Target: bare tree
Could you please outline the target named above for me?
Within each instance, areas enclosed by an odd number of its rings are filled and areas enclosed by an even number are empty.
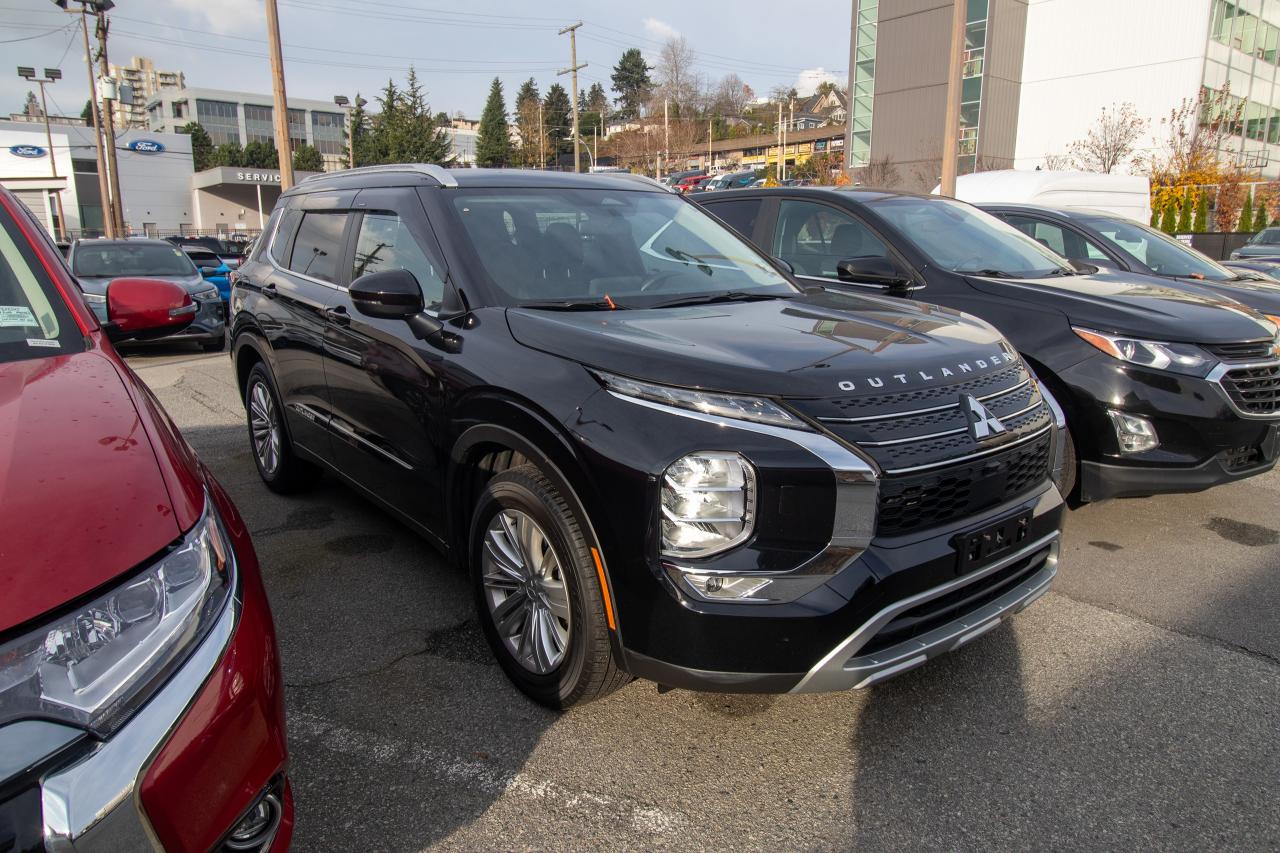
[[[655,93],[657,103],[667,98],[677,109],[679,115],[691,115],[698,107],[703,81],[694,66],[698,56],[683,36],[673,36],[666,41],[659,53],[655,69],[659,88]]]
[[[895,188],[899,187],[901,180],[900,170],[888,155],[871,160],[866,165],[854,168],[852,177],[854,182],[868,187],[887,188]]]
[[[1147,120],[1139,116],[1133,104],[1126,102],[1102,110],[1101,116],[1089,130],[1084,138],[1072,143],[1067,151],[1083,171],[1110,173],[1124,163],[1131,160],[1136,150],[1138,140],[1145,132],[1149,124]]]
[[[1074,157],[1069,154],[1046,154],[1043,160],[1042,167],[1044,170],[1055,171],[1074,171],[1080,168]]]
[[[754,99],[754,91],[736,73],[730,73],[721,79],[715,88],[711,101],[711,108],[723,116],[730,116],[739,117],[744,113],[747,107]]]
[[[1228,87],[1216,92],[1203,88],[1195,98],[1186,98],[1160,121],[1158,127],[1164,138],[1155,140],[1155,151],[1138,163],[1139,167],[1151,177],[1153,185],[1164,187],[1217,184],[1222,163],[1234,161],[1235,145],[1233,139],[1241,135],[1243,102],[1231,96]]]

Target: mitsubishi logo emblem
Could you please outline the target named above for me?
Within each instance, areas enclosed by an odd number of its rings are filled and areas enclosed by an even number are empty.
[[[979,442],[1006,431],[1004,425],[972,395],[960,395],[960,407],[967,420],[969,434],[975,442]]]

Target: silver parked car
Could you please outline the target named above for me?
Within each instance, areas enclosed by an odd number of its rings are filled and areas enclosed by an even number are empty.
[[[137,277],[164,279],[181,285],[190,293],[198,308],[195,319],[183,332],[165,340],[186,339],[199,343],[205,351],[219,351],[224,347],[226,311],[217,286],[207,280],[184,251],[171,243],[160,240],[131,238],[118,240],[98,239],[83,239],[74,241],[69,250],[68,261],[88,304],[101,322],[107,322],[106,307],[106,290],[111,281],[118,278]]]

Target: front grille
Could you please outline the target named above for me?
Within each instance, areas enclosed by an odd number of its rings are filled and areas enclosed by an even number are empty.
[[[1005,451],[929,472],[887,477],[880,482],[877,533],[882,536],[896,536],[968,516],[1017,497],[1042,482],[1048,476],[1052,436],[1046,434],[1032,442]]]
[[[1227,470],[1233,472],[1244,470],[1262,464],[1264,459],[1261,447],[1240,446],[1223,452],[1223,461]]]
[[[883,412],[888,413],[930,407],[939,403],[949,403],[962,394],[981,395],[1006,388],[1019,382],[1028,376],[1020,363],[1000,371],[954,384],[930,387],[899,393],[888,393],[883,395],[836,399],[829,401],[839,412],[833,412],[833,416],[855,417],[872,412]]]
[[[1227,360],[1270,358],[1273,354],[1274,341],[1270,340],[1221,344],[1203,344],[1202,348],[1219,358]]]
[[[1238,408],[1246,414],[1269,415],[1280,412],[1280,364],[1262,367],[1244,367],[1232,369],[1225,374],[1222,380],[1222,385]]]

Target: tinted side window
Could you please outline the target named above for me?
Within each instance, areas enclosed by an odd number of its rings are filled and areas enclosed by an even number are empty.
[[[439,305],[443,296],[444,284],[433,263],[423,251],[406,226],[396,213],[388,211],[365,212],[361,223],[353,263],[352,280],[366,274],[395,269],[405,269],[414,274],[423,292],[424,301],[428,307]]]
[[[743,199],[714,203],[706,206],[709,211],[741,234],[749,238],[752,236],[759,213],[763,203],[763,199]]]
[[[348,216],[346,212],[319,211],[305,213],[300,224],[288,267],[294,272],[327,282],[336,283],[338,272],[338,262],[342,252],[342,239]]]
[[[287,209],[279,211],[274,215],[279,216],[279,222],[271,241],[269,252],[276,264],[282,267],[288,267],[288,251],[296,225],[298,216],[297,211]]]
[[[1098,247],[1077,233],[1054,223],[1016,214],[1006,214],[1003,218],[1011,225],[1049,249],[1066,258],[1079,259],[1094,259],[1105,260],[1108,256]]]
[[[836,279],[838,261],[858,257],[891,257],[887,247],[862,222],[835,208],[813,202],[786,199],[781,203],[772,254],[791,263],[798,274]]]

